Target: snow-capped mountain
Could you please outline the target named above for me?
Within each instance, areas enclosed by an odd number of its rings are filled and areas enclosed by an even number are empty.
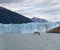
[[[31,20],[35,22],[49,22],[47,20],[38,18],[39,17],[33,17]]]

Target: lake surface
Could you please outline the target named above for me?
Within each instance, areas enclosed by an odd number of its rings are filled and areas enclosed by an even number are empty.
[[[33,33],[28,33],[30,34],[0,34],[0,50],[60,50],[60,34],[54,33],[42,33],[39,35],[36,34],[35,36]]]

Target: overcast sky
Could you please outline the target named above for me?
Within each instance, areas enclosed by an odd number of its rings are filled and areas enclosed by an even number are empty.
[[[55,22],[56,21],[60,21],[60,0],[0,0],[0,6],[2,6],[16,12],[21,14],[29,18],[36,17],[42,18],[47,20],[50,21],[54,21]]]

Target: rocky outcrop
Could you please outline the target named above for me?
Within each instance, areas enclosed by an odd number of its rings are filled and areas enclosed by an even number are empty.
[[[47,33],[60,33],[60,26],[58,27],[57,27],[48,31]]]

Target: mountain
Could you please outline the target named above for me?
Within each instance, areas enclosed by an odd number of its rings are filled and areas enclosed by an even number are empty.
[[[33,17],[31,20],[35,22],[49,22],[47,20],[38,18],[37,17]]]
[[[57,27],[52,29],[47,32],[48,33],[60,33],[60,26]]]
[[[0,23],[7,24],[13,23],[14,24],[19,24],[32,22],[31,19],[27,18],[26,17],[22,15],[12,11],[0,6]]]

